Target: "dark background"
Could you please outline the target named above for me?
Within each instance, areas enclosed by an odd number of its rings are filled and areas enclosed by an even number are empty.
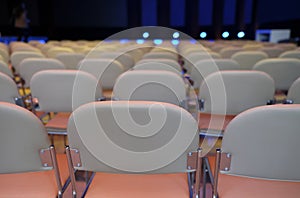
[[[221,33],[226,30],[232,33],[230,39],[236,39],[235,34],[241,30],[245,31],[246,35],[245,39],[254,39],[256,29],[261,29],[270,28],[275,29],[288,28],[292,30],[292,37],[296,37],[300,36],[300,1],[298,0],[201,0],[24,0],[28,10],[28,16],[31,22],[32,35],[42,36],[46,36],[50,39],[103,39],[115,33],[132,27],[145,26],[163,26],[177,29],[186,33],[197,39],[200,32],[205,31],[208,33],[208,39],[215,39],[220,38]],[[3,36],[12,34],[11,29],[11,17],[12,9],[19,0],[0,0],[0,31]]]

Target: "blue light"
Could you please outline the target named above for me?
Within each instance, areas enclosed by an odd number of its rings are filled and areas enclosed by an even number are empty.
[[[200,38],[204,39],[205,37],[206,39],[207,33],[205,32],[201,32],[200,34]]]
[[[144,39],[137,39],[136,42],[138,44],[143,44],[145,42]]]
[[[180,35],[179,32],[174,32],[173,35],[174,40],[175,39],[179,38]]]
[[[197,43],[197,41],[193,39],[192,40],[191,38],[190,43],[195,44]]]
[[[170,42],[174,45],[178,45],[180,41],[176,39],[174,39]]]
[[[163,40],[161,39],[155,39],[153,40],[154,44],[159,45],[163,43]]]
[[[127,39],[121,39],[120,42],[121,44],[128,43],[130,41]]]
[[[145,38],[145,39],[149,37],[151,35],[147,32],[144,32],[143,34],[143,38]]]
[[[237,34],[238,38],[243,38],[245,35],[246,34],[242,31],[241,31]]]
[[[222,37],[224,38],[228,38],[229,36],[229,32],[226,31],[222,33]]]

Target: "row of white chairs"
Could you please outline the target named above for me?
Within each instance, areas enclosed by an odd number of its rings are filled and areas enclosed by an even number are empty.
[[[92,102],[78,107],[70,116],[67,127],[69,144],[66,148],[67,160],[59,163],[68,164],[72,190],[69,196],[78,197],[82,195],[77,186],[75,170],[80,171],[84,170],[96,173],[88,183],[88,189],[83,192],[83,196],[142,197],[153,197],[159,195],[166,197],[200,197],[200,188],[205,189],[208,185],[200,182],[206,173],[202,166],[207,166],[207,156],[202,154],[201,149],[198,145],[198,123],[188,112],[178,106],[165,103],[133,101],[109,101],[105,102]],[[238,115],[228,126],[224,134],[222,146],[217,152],[214,175],[210,175],[213,189],[213,197],[280,197],[284,196],[297,197],[299,193],[299,182],[300,176],[297,172],[300,163],[297,152],[300,111],[299,105],[273,105],[252,108]],[[32,113],[25,109],[9,103],[0,102],[0,128],[7,133],[1,133],[0,153],[1,157],[0,175],[1,181],[1,195],[8,197],[12,196],[41,197],[62,197],[66,178],[61,176],[67,170],[58,164],[54,147],[50,144],[43,125]],[[12,186],[22,186],[26,181],[26,189],[17,192]],[[111,144],[112,139],[118,146]]]

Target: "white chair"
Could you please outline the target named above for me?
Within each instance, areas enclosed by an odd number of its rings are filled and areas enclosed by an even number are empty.
[[[273,79],[267,74],[263,72],[242,70],[240,71],[221,71],[213,73],[206,77],[205,81],[201,84],[199,94],[199,103],[200,107],[199,122],[200,134],[214,136],[221,136],[226,126],[231,120],[233,117],[246,110],[255,107],[273,103],[275,88]]]
[[[39,71],[46,70],[61,70],[65,69],[65,67],[63,63],[58,60],[51,58],[25,58],[19,65],[20,75],[21,77],[24,81],[25,82],[24,87],[29,87],[32,76]]]
[[[177,61],[169,59],[143,59],[139,61],[135,64],[137,65],[150,62],[155,63],[160,63],[172,66],[174,68],[180,72],[182,71],[180,70],[182,70],[180,65]]]
[[[156,58],[163,59],[161,58],[165,59],[169,59],[177,61],[178,59],[178,58],[177,54],[170,52],[151,52],[144,54],[145,55],[141,58],[144,59],[158,59]]]
[[[16,85],[15,81],[14,81],[8,76],[7,75],[0,72],[0,101],[19,105],[20,106],[25,107],[24,99],[20,96],[17,85]]]
[[[112,90],[116,80],[120,74],[121,75],[124,71],[124,69],[122,65],[118,62],[112,59],[83,59],[78,65],[78,70],[87,72],[91,74],[97,78],[100,82],[103,89],[106,90]]]
[[[265,198],[297,197],[300,193],[300,175],[298,169],[300,165],[300,160],[297,148],[300,135],[299,131],[300,125],[300,105],[271,105],[267,106],[257,107],[246,111],[240,114],[229,123],[224,133],[221,149],[217,151],[217,157],[214,184],[214,193],[213,197],[232,198],[243,197],[248,198],[252,197]]]
[[[73,53],[69,52],[71,53],[61,53],[57,54],[55,58],[64,64],[65,68],[67,69],[76,70],[79,63],[79,62],[85,58],[85,55],[80,53]]]
[[[99,53],[99,58],[109,59],[113,59],[121,63],[124,69],[125,72],[133,67],[135,62],[134,61],[133,57],[127,53],[119,52],[104,52],[100,54]]]
[[[185,57],[183,57],[184,61],[184,65],[183,66],[186,70],[187,68],[187,73],[191,73],[193,66],[198,62],[202,60],[213,59],[211,60],[220,59],[221,57],[218,53],[214,52],[200,52],[194,53],[196,52],[189,54]]]
[[[173,72],[180,76],[181,76],[181,72],[177,69],[172,66],[171,66],[168,64],[163,63],[159,62],[152,62],[148,61],[143,63],[137,64],[131,69],[136,70],[157,70],[168,71]]]
[[[19,66],[22,61],[27,58],[44,58],[46,57],[42,54],[38,52],[34,52],[28,51],[30,52],[24,51],[17,51],[12,53],[10,58],[11,62],[12,65],[15,70],[15,73],[18,74],[19,74],[20,71]]]
[[[52,47],[46,52],[46,56],[50,58],[55,58],[58,54],[63,53],[73,53],[74,51],[73,49],[66,47]]]
[[[67,121],[71,112],[75,109],[84,104],[94,101],[103,99],[102,94],[102,89],[100,84],[95,77],[88,73],[82,71],[72,70],[43,70],[45,71],[40,71],[34,74],[30,82],[31,93],[32,97],[32,101],[38,103],[32,105],[34,106],[38,105],[35,111],[50,112],[57,113],[49,120],[45,126],[48,132],[53,139],[53,135],[66,135]]]
[[[292,51],[287,51],[281,54],[280,54],[279,58],[295,58],[300,59],[300,51],[294,50]]]
[[[263,60],[259,62],[254,65],[253,70],[263,71],[263,72],[267,73],[273,78],[275,82],[275,86],[276,90],[278,90],[287,91],[295,80],[299,77],[300,77],[300,60],[296,59],[290,59],[286,58],[284,59],[269,59]]]
[[[192,69],[190,77],[193,82],[193,87],[198,90],[202,82],[205,78],[208,75],[217,71],[228,70],[242,70],[241,66],[234,60],[230,59],[217,59],[213,60],[209,59],[205,59],[207,60],[202,60],[197,62]]]
[[[186,107],[186,93],[185,84],[182,78],[178,75],[174,73],[169,71],[147,70],[148,71],[140,70],[135,71],[128,71],[119,76],[117,80],[113,89],[113,99],[118,100],[130,100],[153,101],[165,102],[169,103],[184,107]]]
[[[266,53],[267,55],[268,53],[268,57],[271,58],[276,58],[280,56],[280,54],[284,53],[285,51],[284,49],[277,47],[264,47],[260,49],[262,51]]]
[[[231,58],[233,54],[235,54],[237,52],[243,51],[243,48],[239,47],[227,47],[223,48],[220,52],[221,57],[224,58]]]
[[[296,80],[295,80],[289,89],[287,95],[286,100],[285,98],[284,103],[289,104],[300,104],[300,77]]]
[[[100,103],[98,102],[90,103],[80,107],[73,112],[69,120],[68,127],[68,137],[70,146],[66,148],[74,196],[91,197],[156,197],[161,196],[165,198],[178,197],[184,198],[193,197],[199,197],[199,191],[201,168],[202,162],[198,160],[201,152],[197,152],[199,137],[197,134],[197,123],[189,113],[180,107],[171,104],[155,102],[135,101],[108,101]],[[83,196],[76,186],[76,182],[74,170],[86,170],[95,172],[93,179],[89,182],[88,189],[84,191]],[[190,173],[195,173],[192,181],[188,180]],[[190,165],[187,160],[193,158]]]
[[[247,70],[251,70],[256,63],[260,61],[268,58],[268,56],[266,53],[259,51],[244,51],[240,52],[236,52],[235,54],[233,54],[231,58],[239,63],[239,64],[243,69]]]
[[[44,126],[36,116],[27,110],[10,103],[0,102],[0,159],[0,185],[1,197],[63,197],[63,189],[55,150],[53,146],[51,146],[46,132]]]
[[[7,50],[0,48],[0,55],[5,63],[9,63],[9,54]]]
[[[2,60],[0,60],[0,72],[1,72],[7,75],[12,78],[14,77],[12,72],[7,63]]]

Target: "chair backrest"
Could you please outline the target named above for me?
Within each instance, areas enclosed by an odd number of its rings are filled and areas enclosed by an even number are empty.
[[[161,59],[161,58],[165,59],[169,59],[177,61],[178,59],[177,54],[175,54],[171,52],[151,52],[144,54],[145,55],[141,58],[144,59],[157,59],[157,58]]]
[[[236,115],[243,111],[253,107],[265,105],[271,100],[273,100],[274,95],[275,91],[273,79],[267,74],[263,72],[255,71],[247,71],[244,70],[240,71],[221,71],[210,74],[203,82],[200,87],[199,95],[199,99],[204,101],[204,105],[202,111],[207,113]]]
[[[117,80],[113,89],[113,97],[117,100],[132,100],[155,101],[171,103],[177,105],[182,105],[182,103],[186,98],[186,93],[185,84],[182,78],[176,74],[172,72],[168,71],[148,70],[148,71],[139,70],[137,71],[128,71],[119,76]]]
[[[0,72],[1,72],[7,75],[12,78],[13,78],[13,74],[11,70],[6,62],[2,60],[0,60]]]
[[[0,48],[0,55],[2,58],[4,62],[8,63],[9,61],[9,54],[7,50]]]
[[[260,49],[262,51],[266,53],[267,55],[268,53],[268,57],[271,58],[276,58],[280,56],[280,53],[281,55],[284,51],[285,53],[285,50],[281,48],[277,47],[264,47]]]
[[[179,107],[171,104],[157,102],[135,101],[106,101],[90,103],[82,106],[75,110],[69,118],[68,129],[68,139],[71,148],[78,150],[80,154],[81,166],[76,169],[106,172],[156,173],[187,172],[186,156],[188,152],[197,150],[199,137],[197,131],[198,127],[197,123],[190,113]]]
[[[136,63],[141,59],[144,54],[143,50],[136,46],[136,48],[134,45],[130,45],[128,46],[123,48],[118,51],[121,52],[125,52],[131,56],[133,58],[135,63]]]
[[[23,108],[16,105],[4,102],[0,102],[0,155],[1,159],[0,164],[0,173],[8,173],[29,172],[47,170],[51,170],[53,167],[45,167],[42,163],[39,154],[40,149],[46,149],[50,147],[50,142],[45,129],[43,125],[39,119],[33,114],[29,111]]]
[[[25,87],[29,87],[30,81],[32,77],[36,72],[44,70],[60,70],[65,69],[65,67],[63,63],[58,60],[51,58],[26,58],[21,62],[19,66],[20,70],[20,76],[24,79],[25,83],[24,85]]]
[[[288,92],[286,99],[287,102],[288,100],[288,103],[299,104],[300,104],[300,77],[296,80],[295,80],[289,89]]]
[[[287,51],[281,54],[280,54],[279,58],[295,58],[300,59],[300,51],[296,50],[292,50],[294,51]]]
[[[85,55],[80,53],[73,53],[69,52],[71,53],[61,53],[57,54],[55,58],[63,63],[66,69],[76,70],[77,68],[77,66],[82,59],[84,59]]]
[[[101,86],[95,77],[88,73],[82,71],[72,70],[43,70],[45,71],[40,71],[34,74],[30,82],[31,93],[33,98],[38,98],[39,109],[37,110],[48,112],[71,112],[79,106],[84,104],[90,102],[94,101],[102,97],[102,91]]]
[[[194,65],[198,62],[202,60],[213,59],[220,59],[221,57],[218,53],[214,52],[208,52],[204,51],[202,52],[194,52],[190,54],[189,54],[183,58],[184,60],[184,65],[183,65],[186,70],[187,68],[187,72],[190,73],[192,71],[193,65]]]
[[[279,43],[277,44],[276,45],[276,46],[285,50],[286,51],[295,50],[297,48],[297,44],[293,43]]]
[[[148,61],[143,63],[137,64],[131,69],[136,70],[157,70],[168,71],[176,73],[177,75],[181,75],[181,72],[172,66],[171,66],[168,64],[163,63],[159,62],[148,62]]]
[[[242,68],[247,70],[251,70],[256,63],[264,59],[267,59],[268,57],[269,56],[265,53],[260,51],[241,51],[243,52],[238,52],[234,54],[233,54],[231,58],[239,63],[239,64]]]
[[[100,82],[103,89],[108,90],[112,90],[116,80],[120,74],[121,75],[124,71],[123,67],[119,62],[112,59],[83,59],[78,66],[78,70],[84,71],[89,73],[95,76]]]
[[[15,69],[17,74],[19,74],[20,71],[19,66],[20,62],[27,58],[44,58],[46,57],[42,54],[37,52],[18,51],[17,52],[13,52],[11,55],[11,63],[12,65]]]
[[[243,48],[239,47],[226,47],[224,48],[220,51],[220,54],[223,59],[224,58],[231,58],[231,56],[237,52],[243,51]]]
[[[14,104],[16,104],[16,99],[20,97],[17,85],[16,84],[10,77],[0,72],[0,101],[7,102]]]
[[[47,57],[51,58],[55,58],[59,53],[70,53],[74,52],[73,49],[66,47],[53,47],[49,49],[46,53]]]
[[[199,88],[204,78],[210,74],[220,70],[240,70],[242,69],[240,65],[234,60],[230,59],[214,59],[216,60],[209,59],[205,59],[207,60],[202,60],[197,62],[192,68],[191,75],[191,80],[192,78],[194,84],[193,85],[194,88]]]
[[[126,53],[118,52],[105,52],[100,54],[99,53],[99,58],[112,59],[113,59],[121,63],[121,64],[124,68],[124,71],[126,71],[132,68],[135,62],[132,56]]]
[[[291,59],[285,58],[287,59],[269,59],[263,60],[259,62],[254,65],[253,70],[255,70],[262,71],[267,73],[274,79],[275,83],[275,88],[278,90],[288,90],[292,83],[299,77],[300,77],[300,60],[295,59]]]
[[[172,67],[180,72],[181,72],[181,67],[177,61],[169,59],[143,59],[139,61],[135,64],[137,65],[150,62],[153,63],[153,62],[158,63],[166,64],[167,65],[172,66]]]
[[[300,171],[299,173],[300,161],[299,154],[297,148],[299,144],[300,135],[299,131],[300,125],[300,106],[296,104],[292,105],[276,105],[264,106],[251,109],[240,114],[231,121],[225,130],[222,143],[222,152],[230,154],[226,155],[231,157],[231,164],[228,171],[222,171],[223,173],[228,174],[276,180],[281,180],[300,181]]]

